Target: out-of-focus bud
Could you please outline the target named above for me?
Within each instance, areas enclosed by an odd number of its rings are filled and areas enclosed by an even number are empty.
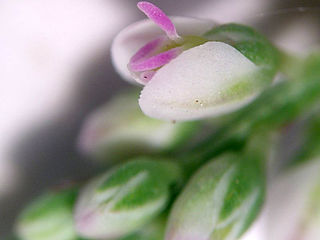
[[[165,122],[149,118],[142,113],[137,102],[139,94],[137,91],[125,92],[117,96],[105,106],[93,113],[86,121],[80,135],[79,141],[80,149],[84,152],[102,160],[112,161],[125,159],[134,156],[143,154],[158,153],[162,151],[166,151],[178,146],[186,140],[197,128],[197,122],[179,123],[173,123]]]
[[[131,233],[150,221],[157,215],[162,212],[167,205],[169,198],[170,200],[171,187],[179,182],[181,175],[180,169],[174,162],[158,161],[150,160],[146,158],[139,158],[107,172],[101,176],[91,181],[85,188],[81,194],[76,205],[75,218],[77,232],[82,236],[97,239],[110,239],[119,238]]]
[[[232,154],[228,154],[210,162],[199,170],[192,178],[174,204],[169,220],[166,236],[166,240],[211,240],[233,240],[238,239],[247,229],[258,214],[264,198],[264,177],[263,168],[261,161],[249,155],[244,156]]]
[[[16,229],[20,240],[25,240],[79,240],[73,226],[73,214],[72,212],[77,195],[78,190],[71,189],[69,190],[64,190],[57,192],[51,192],[43,195],[24,210],[18,220]]]
[[[275,239],[288,240],[296,239],[311,240],[320,239],[320,179],[319,175],[320,171],[320,159],[318,158],[294,166],[278,177],[273,180],[269,191],[264,213],[261,217],[261,229],[263,229],[263,240]]]

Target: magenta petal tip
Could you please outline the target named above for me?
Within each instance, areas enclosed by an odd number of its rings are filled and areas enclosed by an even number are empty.
[[[157,24],[161,29],[165,31],[167,35],[170,39],[175,41],[179,39],[180,39],[180,37],[177,33],[176,29],[174,25],[167,15],[160,9],[156,6],[150,2],[142,1],[137,4],[138,8],[147,15],[148,19],[149,18]]]

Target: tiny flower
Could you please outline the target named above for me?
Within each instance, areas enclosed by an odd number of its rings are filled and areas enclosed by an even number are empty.
[[[191,179],[177,199],[171,211],[165,240],[219,240],[237,240],[245,232],[257,215],[260,209],[264,195],[264,175],[255,159],[240,158],[237,154],[228,154],[221,157],[210,162],[199,170]]]
[[[72,213],[77,194],[77,190],[64,190],[60,192],[53,192],[47,193],[41,196],[23,211],[17,222],[17,232],[19,239],[24,240],[79,240],[73,226],[73,213]]]
[[[277,52],[265,38],[248,27],[232,24],[217,26],[211,21],[205,20],[178,18],[168,18],[164,12],[154,5],[148,2],[138,2],[138,8],[146,14],[155,24],[151,27],[149,22],[139,22],[125,29],[115,38],[112,49],[112,55],[114,64],[119,73],[126,78],[131,77],[144,86],[140,96],[139,103],[142,110],[145,114],[151,117],[164,120],[191,120],[214,116],[234,110],[247,103],[266,86],[271,83],[276,71]],[[162,30],[164,34],[155,31],[156,24]]]
[[[197,128],[197,122],[175,123],[161,121],[147,117],[142,113],[136,100],[138,96],[138,92],[134,91],[130,91],[118,95],[107,104],[90,115],[86,121],[79,137],[79,146],[81,151],[101,161],[116,161],[125,159],[137,155],[155,153],[169,150],[183,143]]]
[[[111,170],[99,177],[90,181],[81,194],[76,205],[75,214],[75,223],[77,231],[81,236],[96,239],[111,239],[120,238],[132,233],[145,224],[150,222],[153,218],[163,211],[167,205],[170,197],[170,188],[180,180],[180,168],[173,163],[164,161],[155,161],[144,158],[139,159],[129,162],[117,168]]]
[[[140,49],[144,46],[153,41],[160,38],[166,39],[166,36],[160,28],[155,25],[151,20],[147,19],[132,24],[127,27],[118,34],[114,40],[112,46],[111,50],[112,54],[112,60],[116,69],[121,76],[130,82],[134,82],[128,67],[130,60],[135,54]],[[211,20],[205,19],[200,19],[188,17],[175,16],[170,18],[178,32],[184,36],[201,36],[212,28],[216,24]],[[169,42],[170,43],[175,42],[173,41]]]

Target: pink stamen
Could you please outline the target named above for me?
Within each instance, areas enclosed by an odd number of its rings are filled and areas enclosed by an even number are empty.
[[[160,50],[163,45],[164,45],[166,38],[167,37],[160,37],[156,39],[151,41],[138,50],[138,52],[130,59],[130,63],[132,62],[136,62],[142,60],[143,58],[147,58],[151,56],[158,50]]]
[[[166,15],[163,11],[156,6],[151,3],[143,1],[137,4],[138,8],[147,15],[148,19],[149,18],[157,24],[161,29],[165,31],[168,37],[172,40],[176,41],[180,39],[180,36],[178,35],[175,27],[171,20]]]
[[[173,59],[177,57],[183,50],[182,47],[177,47],[161,53],[157,55],[141,61],[132,61],[129,63],[129,67],[131,71],[138,72],[146,71],[155,69],[164,65],[168,63]]]

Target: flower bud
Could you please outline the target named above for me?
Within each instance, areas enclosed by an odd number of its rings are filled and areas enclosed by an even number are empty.
[[[19,239],[24,240],[77,240],[79,239],[76,234],[73,225],[73,216],[72,212],[76,197],[77,197],[77,191],[72,189],[73,190],[64,190],[60,192],[51,192],[43,195],[24,210],[18,220],[17,225],[17,232]]]
[[[228,154],[210,162],[199,170],[191,179],[181,194],[176,201],[171,211],[165,240],[208,240],[212,239],[227,240],[236,240],[247,230],[259,211],[264,197],[264,176],[260,161],[248,155],[240,157],[234,154]]]
[[[87,154],[91,155],[101,160],[105,160],[112,161],[126,159],[133,156],[144,154],[157,153],[171,149],[183,143],[197,128],[197,122],[181,123],[169,123],[149,118],[142,113],[136,100],[138,97],[138,92],[134,91],[130,91],[117,96],[106,105],[89,116],[85,123],[80,135],[79,141],[80,149]]]
[[[170,195],[170,188],[179,181],[180,175],[180,170],[177,165],[171,162],[149,160],[145,158],[139,158],[139,159],[129,162],[117,168],[111,170],[99,177],[90,181],[81,194],[76,205],[75,216],[76,227],[77,231],[81,236],[96,239],[110,239],[119,238],[131,233],[150,221],[154,217],[160,213],[167,205]]]

